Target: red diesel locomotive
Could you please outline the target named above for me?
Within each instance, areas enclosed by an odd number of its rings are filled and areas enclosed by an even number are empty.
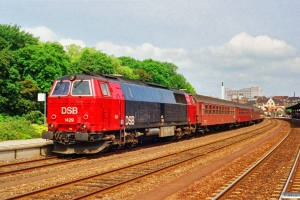
[[[115,76],[100,75],[92,73],[80,75],[78,74],[73,74],[56,79],[48,97],[48,110],[47,114],[48,126],[48,131],[42,132],[42,138],[53,140],[54,144],[54,152],[65,154],[91,154],[103,151],[111,147],[119,149],[125,146],[134,146],[146,139],[169,137],[179,138],[189,135],[212,130],[256,123],[262,120],[260,109],[220,99],[198,95],[189,94],[179,90],[169,89],[165,87],[157,85]]]

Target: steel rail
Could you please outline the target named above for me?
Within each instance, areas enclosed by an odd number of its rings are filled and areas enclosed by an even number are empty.
[[[287,192],[286,190],[288,186],[290,183],[292,177],[295,171],[295,169],[297,165],[298,164],[299,164],[300,149],[299,149],[296,159],[293,166],[291,170],[288,178],[282,191],[280,196],[279,200],[283,200],[281,199],[286,198],[288,197],[284,197],[284,193]]]

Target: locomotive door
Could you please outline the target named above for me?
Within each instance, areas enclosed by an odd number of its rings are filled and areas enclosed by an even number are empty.
[[[121,95],[117,94],[118,106],[119,110],[118,108],[118,113],[120,129],[122,129],[126,126],[124,126],[125,120],[125,111],[124,113],[125,109],[124,100],[124,95]]]
[[[100,87],[102,94],[100,110],[100,116],[102,124],[102,130],[109,130],[110,128],[110,115],[112,103],[111,98],[111,93],[109,87],[108,82],[100,82]]]

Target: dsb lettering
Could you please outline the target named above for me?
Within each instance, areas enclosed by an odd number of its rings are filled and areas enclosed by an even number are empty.
[[[77,114],[78,112],[78,111],[77,107],[62,107],[61,112],[63,114]]]

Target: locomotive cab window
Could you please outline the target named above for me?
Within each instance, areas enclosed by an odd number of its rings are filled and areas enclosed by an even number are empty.
[[[76,80],[78,81],[74,81],[72,87],[72,95],[75,96],[90,96],[91,94],[90,81],[86,80]]]
[[[70,87],[70,83],[68,80],[67,82],[57,81],[51,95],[54,96],[64,96],[68,95]]]
[[[110,96],[110,91],[107,83],[100,83],[101,88],[102,92],[103,95],[106,96]]]

